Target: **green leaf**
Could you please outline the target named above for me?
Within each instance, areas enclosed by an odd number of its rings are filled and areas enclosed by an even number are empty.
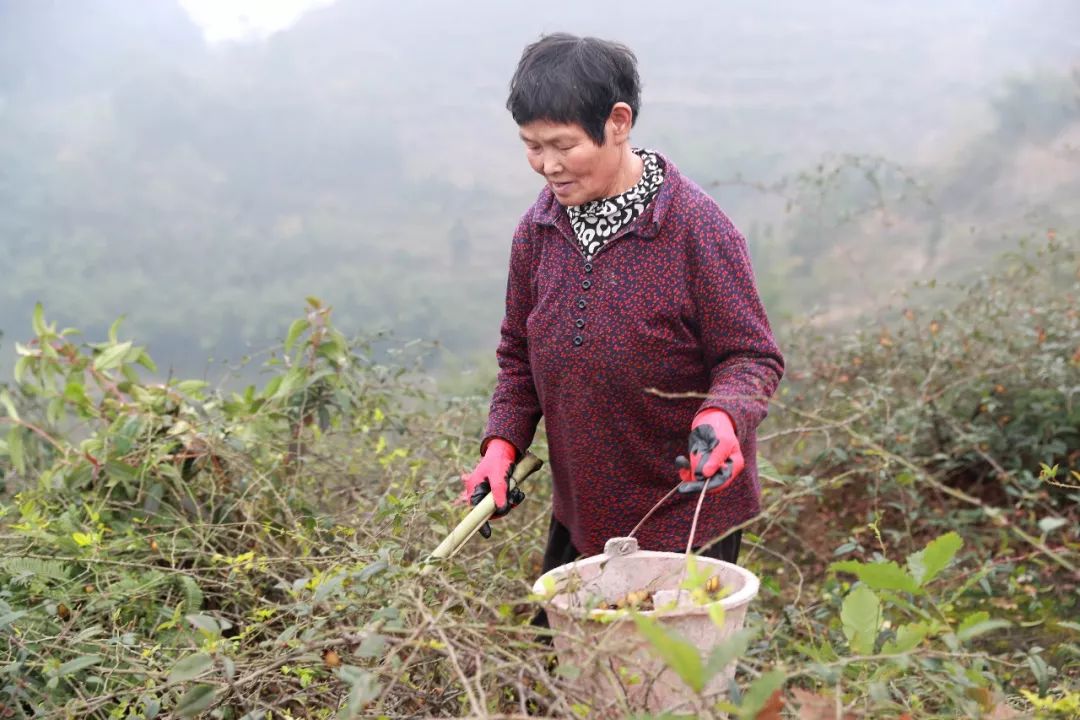
[[[387,642],[384,636],[377,634],[370,634],[364,638],[356,652],[356,656],[364,658],[374,658],[381,657],[384,653]]]
[[[39,302],[35,304],[32,317],[32,327],[35,335],[40,336],[45,335],[48,330],[43,317],[43,305]]]
[[[57,677],[63,677],[73,674],[97,664],[101,662],[103,656],[97,655],[85,655],[67,662],[59,666],[55,673]]]
[[[907,566],[920,586],[924,586],[934,579],[949,563],[963,545],[963,541],[957,533],[951,531],[934,539],[921,551],[914,553],[907,558]]]
[[[1045,517],[1039,520],[1038,525],[1039,529],[1044,533],[1049,533],[1064,526],[1069,522],[1066,519],[1057,517]]]
[[[853,560],[835,562],[830,565],[830,570],[837,572],[845,572],[853,574],[861,581],[873,589],[882,590],[898,590],[912,593],[916,593],[920,591],[919,585],[911,574],[892,561],[869,563],[864,563]]]
[[[64,390],[64,398],[79,405],[84,405],[89,404],[89,399],[86,394],[84,385],[74,380],[69,380],[66,384]]]
[[[185,718],[194,716],[207,709],[215,702],[215,687],[203,684],[192,687],[180,700],[174,711],[178,717]]]
[[[637,614],[632,617],[639,630],[666,665],[678,675],[686,685],[696,692],[701,692],[705,683],[705,676],[701,658],[696,647],[673,632],[666,631],[650,618]]]
[[[963,633],[966,629],[986,621],[990,619],[989,613],[985,611],[976,611],[967,615],[957,628],[957,635]]]
[[[705,683],[709,682],[713,676],[722,671],[732,662],[745,653],[750,642],[756,634],[756,630],[747,628],[734,633],[721,644],[713,649],[708,658],[705,668]]]
[[[210,616],[201,614],[189,614],[184,617],[191,625],[211,638],[219,637],[221,633],[221,628],[216,619]]]
[[[308,320],[302,318],[295,320],[290,326],[285,341],[284,345],[286,352],[291,351],[301,334],[311,326]]]
[[[345,575],[337,575],[323,581],[316,588],[313,597],[314,603],[321,603],[342,590],[345,579]]]
[[[338,669],[338,677],[350,686],[350,691],[345,705],[338,714],[338,718],[352,718],[361,717],[361,713],[366,705],[377,698],[381,690],[381,686],[376,680],[373,674],[356,667],[345,665]]]
[[[283,377],[282,375],[276,375],[269,380],[265,386],[262,393],[263,397],[268,399],[274,397],[277,393],[282,383]]]
[[[17,422],[20,418],[20,417],[15,405],[9,393],[5,390],[0,392],[0,403],[4,408],[8,416]]]
[[[779,483],[784,483],[783,476],[771,462],[761,454],[757,453],[757,464],[759,475]]]
[[[178,580],[184,595],[185,610],[197,610],[201,608],[204,600],[204,594],[195,579],[188,575],[180,575]]]
[[[185,657],[178,661],[173,667],[169,674],[168,678],[169,682],[181,682],[191,680],[205,673],[213,667],[213,660],[212,656],[206,653],[197,653]]]
[[[708,616],[716,627],[721,628],[724,626],[726,613],[721,602],[710,602],[707,607]]]
[[[145,720],[154,720],[160,712],[160,704],[157,699],[151,696],[145,696],[141,699],[144,709],[144,716]]]
[[[148,370],[152,373],[157,373],[157,368],[156,364],[145,350],[140,348],[135,360],[135,362]]]
[[[208,387],[209,383],[199,380],[185,380],[177,383],[176,388],[179,392],[188,395],[194,394]]]
[[[1050,672],[1047,663],[1037,654],[1030,654],[1027,659],[1027,664],[1031,669],[1034,676],[1038,684],[1040,698],[1045,695],[1050,681]]]
[[[94,545],[95,539],[93,535],[80,532],[72,532],[72,538],[78,546],[83,547]]]
[[[120,370],[125,380],[131,385],[138,385],[140,380],[137,372],[129,363],[134,361],[134,358],[125,357],[122,361],[120,368]],[[128,392],[124,383],[119,383],[118,388],[123,392]]]
[[[279,385],[272,395],[272,399],[288,398],[293,392],[303,384],[306,370],[301,367],[293,367],[283,376]]]
[[[112,323],[108,331],[108,338],[110,342],[114,344],[117,342],[118,332],[120,326],[125,318],[122,314]]]
[[[23,446],[22,432],[20,427],[13,427],[9,432],[6,438],[7,448],[7,452],[15,469],[21,474],[25,474],[26,470]]]
[[[581,675],[582,671],[580,667],[568,663],[566,664],[560,662],[554,672],[560,677],[573,681],[577,680]]]
[[[961,625],[957,632],[957,636],[961,641],[965,642],[982,635],[996,630],[1011,627],[1013,624],[1008,621],[1000,619],[987,619],[969,623],[970,615]],[[985,613],[975,613],[972,615],[985,615]]]
[[[64,402],[62,397],[53,397],[49,402],[46,409],[46,420],[52,425],[58,425],[63,415],[64,407]]]
[[[791,645],[793,649],[818,663],[829,663],[839,659],[837,652],[826,639],[820,645],[812,645],[796,642]]]
[[[362,568],[360,572],[355,575],[355,580],[361,583],[365,582],[374,576],[388,569],[389,565],[386,560],[378,560]],[[547,587],[545,583],[545,589]]]
[[[22,610],[17,611],[13,611],[0,616],[0,629],[1,629],[12,623],[27,614],[28,611]]]
[[[861,654],[872,654],[880,623],[880,600],[867,585],[860,584],[848,594],[843,603],[841,611],[841,618],[844,633],[853,652]]]
[[[31,361],[31,357],[20,357],[14,367],[14,373],[13,371],[14,378],[17,383],[22,383],[25,372]]]
[[[896,631],[896,639],[885,643],[882,649],[883,653],[892,654],[905,653],[917,647],[930,632],[930,626],[924,623],[910,623],[898,627]]]
[[[126,341],[126,342],[109,346],[99,355],[95,359],[93,363],[94,370],[103,371],[113,369],[119,366],[127,352],[132,348],[132,341]]]
[[[68,569],[64,564],[58,561],[12,556],[0,560],[0,568],[12,575],[19,575],[23,574],[42,577],[63,582],[69,581]]]

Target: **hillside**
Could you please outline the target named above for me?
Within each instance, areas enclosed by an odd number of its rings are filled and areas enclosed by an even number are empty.
[[[521,47],[543,30],[568,28],[622,38],[639,53],[646,90],[638,141],[661,149],[712,192],[749,237],[762,289],[775,318],[813,306],[838,318],[858,314],[917,276],[958,273],[1022,235],[1063,225],[1076,214],[1075,112],[1076,6],[1066,1],[915,3],[871,10],[840,3],[810,6],[785,0],[760,7],[683,3],[676,9],[632,2],[614,17],[601,7],[558,1],[533,18],[511,3],[471,2],[469,13],[441,4],[338,1],[261,43],[210,47],[178,6],[129,0],[96,0],[73,11],[64,2],[42,1],[0,7],[0,250],[7,260],[0,292],[0,327],[9,343],[26,335],[26,318],[37,300],[63,322],[101,331],[120,313],[169,367],[213,375],[206,357],[234,359],[266,347],[298,300],[312,293],[332,301],[349,336],[391,328],[402,338],[435,339],[466,364],[489,359],[502,302],[508,232],[537,190],[502,105],[506,82]],[[851,157],[888,159],[869,185],[862,169],[825,177]],[[839,223],[836,209],[865,210]],[[773,189],[763,195],[746,182]]]

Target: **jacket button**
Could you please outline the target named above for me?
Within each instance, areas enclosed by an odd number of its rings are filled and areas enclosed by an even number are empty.
[[[575,322],[575,326],[579,329],[583,328],[585,324],[585,320],[582,318],[578,318]]]
[[[585,309],[586,305],[586,301],[583,299],[579,299],[577,302],[577,307],[580,309]]]
[[[573,338],[573,344],[576,346],[581,346],[583,343],[583,337],[580,335],[578,335]]]
[[[586,263],[584,266],[584,270],[586,273],[590,273],[593,271],[593,267],[592,263]]]
[[[582,283],[582,287],[584,290],[588,290],[591,286],[591,281],[589,280],[584,280]]]

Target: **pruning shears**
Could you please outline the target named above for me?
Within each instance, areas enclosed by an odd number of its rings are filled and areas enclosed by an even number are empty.
[[[691,456],[696,454],[699,458],[698,464],[694,471],[694,480],[680,483],[677,490],[682,494],[688,494],[717,489],[722,487],[731,480],[733,468],[733,459],[727,458],[719,472],[706,479],[703,472],[710,453],[718,445],[718,440],[712,427],[708,425],[700,425],[691,430],[688,449]],[[675,465],[681,470],[689,469],[691,464],[689,458],[681,455],[676,458]]]
[[[496,512],[494,497],[488,492],[481,497],[478,488],[472,499],[473,507],[466,516],[427,558],[432,561],[446,559],[453,556],[475,533],[482,532],[482,529]],[[524,480],[543,466],[543,461],[531,453],[527,453],[516,464],[508,480],[508,507],[503,514],[514,504],[514,498],[522,498],[523,494],[519,487]],[[425,566],[425,571],[432,566],[430,564]]]

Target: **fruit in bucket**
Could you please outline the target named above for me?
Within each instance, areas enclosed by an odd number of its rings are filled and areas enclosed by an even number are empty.
[[[617,610],[632,609],[640,611],[648,611],[670,609],[677,607],[685,606],[687,601],[692,604],[704,604],[718,600],[725,594],[719,576],[711,575],[704,584],[704,595],[700,592],[691,593],[675,590],[662,591],[654,594],[652,590],[642,589],[628,592],[615,600],[600,603],[599,609],[606,610]]]
[[[639,610],[654,610],[654,605],[653,592],[646,590],[640,590],[636,591],[632,591],[612,602],[605,603],[602,607],[608,610],[619,610],[627,608],[633,608]]]

